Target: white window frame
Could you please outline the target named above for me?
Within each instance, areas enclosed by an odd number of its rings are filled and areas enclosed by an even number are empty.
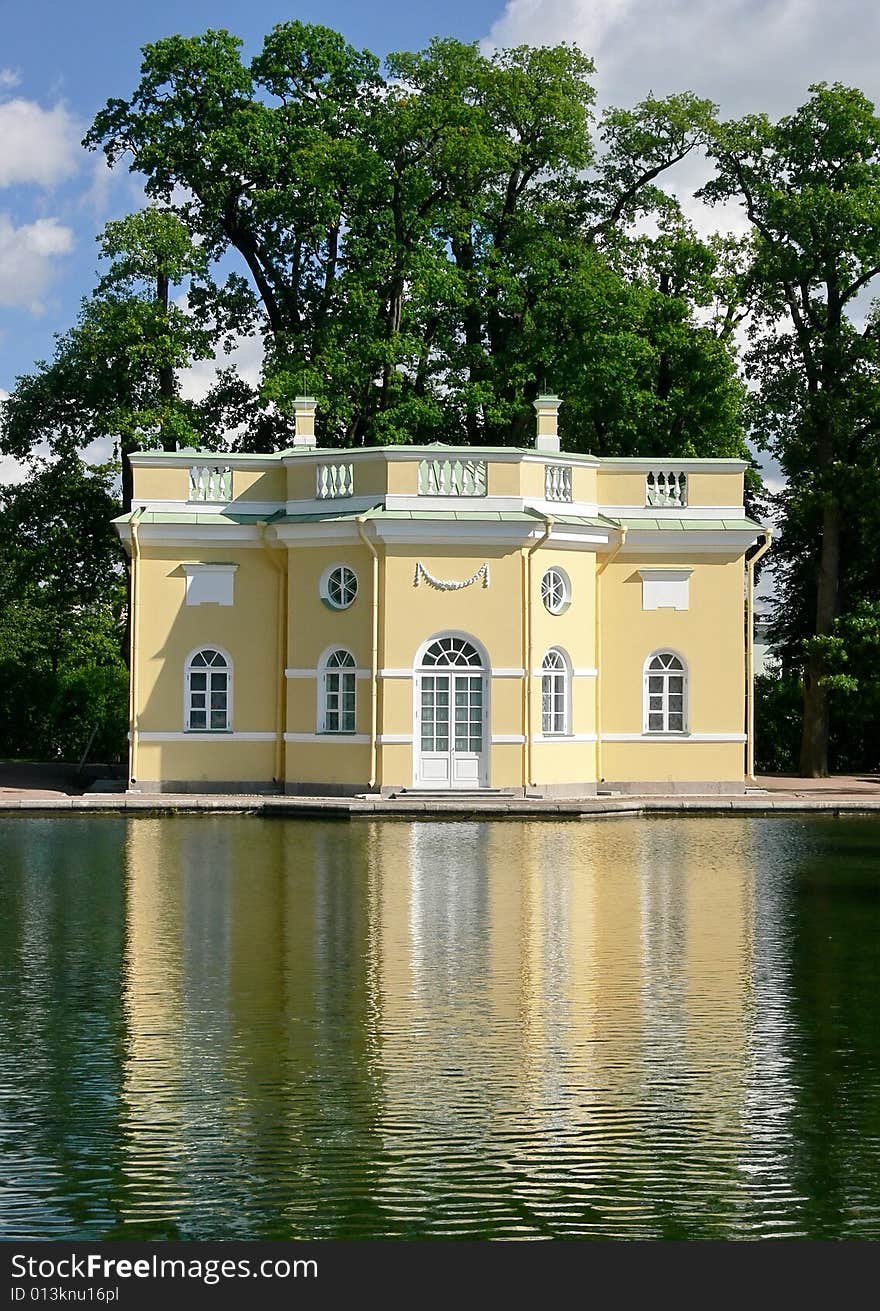
[[[689,735],[689,675],[687,662],[681,653],[670,648],[663,648],[652,652],[645,661],[643,669],[643,735],[648,736],[682,737]],[[682,727],[673,729],[669,727],[670,710],[669,700],[670,696],[669,681],[673,676],[682,678]],[[652,694],[661,696],[661,708],[652,710],[650,704],[649,681],[650,677],[659,677],[664,681],[660,693]],[[665,657],[675,659],[681,667],[652,668],[652,662]],[[650,728],[650,715],[652,714],[662,714],[663,726],[659,728]]]
[[[541,733],[544,738],[557,738],[571,735],[571,676],[572,666],[567,654],[561,647],[552,647],[544,655],[541,668]],[[547,714],[545,710],[545,698],[549,696],[551,707],[549,714],[551,725],[557,717],[557,712],[553,707],[553,700],[559,693],[559,684],[561,684],[561,698],[562,702],[561,727],[547,727]],[[558,662],[548,667],[548,661],[557,658]]]
[[[354,736],[357,731],[357,663],[352,653],[347,647],[333,646],[323,654],[319,663],[317,732],[321,735],[338,736]],[[353,700],[354,723],[351,729],[340,727],[332,728],[328,726],[328,696],[330,692],[330,678],[338,676],[340,680],[340,685],[335,694],[341,698],[346,695],[343,680],[346,674],[351,677],[351,693]],[[331,665],[330,661],[337,655],[345,655],[351,663]],[[341,722],[344,711],[340,700],[339,708],[335,713],[339,715]]]
[[[227,734],[233,732],[233,661],[228,651],[218,644],[209,642],[204,642],[189,652],[184,663],[183,698],[184,696],[183,717],[184,732],[189,733]],[[196,656],[207,651],[215,651],[226,661],[226,725],[222,728],[214,728],[210,726],[209,688],[206,681],[206,723],[204,727],[192,726],[191,721],[192,706],[191,687],[191,677],[193,672],[210,672],[211,666],[201,666],[194,670],[192,663]]]
[[[319,586],[320,596],[327,606],[338,613],[350,608],[355,602],[359,594],[360,586],[357,572],[349,563],[338,561],[326,567],[321,576]],[[340,604],[330,596],[330,581],[334,573],[342,570],[347,571],[354,580],[355,593],[351,600],[344,604]]]
[[[556,616],[565,613],[571,604],[572,590],[570,578],[564,569],[557,565],[552,565],[545,570],[541,579],[541,599],[545,609],[550,614]],[[548,582],[551,575],[556,575],[561,584],[562,590],[561,600],[553,606],[549,603],[550,597],[550,586]]]

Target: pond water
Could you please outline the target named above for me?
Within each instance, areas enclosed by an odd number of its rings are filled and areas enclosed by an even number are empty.
[[[880,820],[736,817],[552,822],[326,822],[246,817],[85,818],[0,820],[0,1236],[8,1239],[374,1237],[880,1238]]]

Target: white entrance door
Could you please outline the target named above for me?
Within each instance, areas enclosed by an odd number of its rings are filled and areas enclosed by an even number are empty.
[[[445,637],[433,642],[425,654],[418,677],[417,702],[417,741],[416,784],[427,787],[461,789],[485,786],[487,781],[485,742],[486,709],[485,676],[480,655],[474,646],[463,638]]]

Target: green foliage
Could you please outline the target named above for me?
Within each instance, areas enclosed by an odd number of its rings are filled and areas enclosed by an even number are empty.
[[[4,452],[26,462],[41,447],[62,458],[75,456],[94,441],[112,438],[122,452],[159,445],[167,449],[217,443],[218,395],[212,396],[204,407],[182,397],[177,376],[182,368],[222,353],[236,331],[247,327],[252,298],[240,278],[231,277],[223,287],[216,286],[207,274],[207,257],[178,218],[170,212],[150,209],[107,225],[100,238],[101,254],[109,264],[93,295],[84,301],[75,327],[57,338],[53,360],[39,362],[33,372],[18,379],[0,417],[0,443]],[[187,281],[191,304],[188,311],[169,298],[170,287]]]
[[[93,730],[97,730],[90,758],[116,762],[124,751],[127,722],[127,671],[121,649],[124,628],[125,582],[121,550],[109,520],[119,508],[113,489],[116,470],[92,469],[72,457],[42,466],[26,484],[0,487],[0,683],[5,691],[0,706],[0,756],[74,760],[83,756]]]
[[[757,773],[797,773],[800,740],[803,690],[799,680],[790,676],[782,677],[767,673],[755,677],[755,764]]]
[[[875,312],[863,323],[858,299],[880,273],[880,119],[861,91],[818,83],[806,104],[774,124],[762,114],[718,126],[711,144],[718,176],[703,189],[709,200],[740,198],[754,229],[753,257],[749,276],[753,312],[744,370],[755,386],[749,411],[756,440],[776,457],[788,481],[776,504],[782,527],[774,553],[782,596],[776,627],[786,668],[796,675],[806,652],[804,726],[800,763],[803,773],[827,774],[837,693],[847,692],[849,674],[839,666],[834,620],[878,596],[880,503],[880,428],[877,397],[880,380],[880,343]]]
[[[696,309],[710,301],[718,255],[681,224],[674,202],[655,188],[657,177],[711,136],[713,106],[691,94],[649,99],[631,110],[610,110],[593,126],[593,64],[576,46],[520,47],[483,55],[475,45],[437,38],[423,52],[391,54],[384,65],[327,28],[291,22],[273,28],[256,58],[244,65],[239,40],[222,30],[145,46],[139,84],[129,100],[112,100],[98,115],[85,143],[145,175],[150,196],[175,210],[210,261],[237,251],[252,278],[263,319],[266,359],[260,407],[239,391],[240,444],[250,448],[289,441],[289,425],[266,424],[267,401],[289,416],[293,396],[307,388],[319,398],[319,438],[326,444],[419,441],[521,444],[534,427],[531,402],[544,384],[556,387],[569,402],[562,415],[569,448],[614,453],[660,448],[667,454],[742,453],[742,401],[727,327],[697,323]],[[627,239],[628,226],[645,213],[663,214],[668,229],[652,263],[648,239]],[[677,276],[667,278],[658,265],[674,263]]]

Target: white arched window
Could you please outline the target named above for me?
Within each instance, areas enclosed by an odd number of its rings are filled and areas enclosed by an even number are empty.
[[[437,639],[427,648],[422,659],[422,667],[434,667],[451,666],[471,668],[483,668],[483,659],[476,647],[465,638],[451,635]]]
[[[566,735],[570,730],[570,667],[565,653],[556,647],[547,652],[542,662],[542,735]]]
[[[645,733],[681,733],[687,730],[686,669],[681,657],[669,651],[657,653],[650,657],[645,665],[644,728]]]
[[[206,647],[195,651],[187,659],[185,669],[185,727],[187,731],[224,732],[231,730],[231,683],[232,669],[229,657],[216,648]]]
[[[356,663],[352,653],[343,649],[336,649],[329,653],[323,663],[320,728],[323,733],[354,733],[356,729]]]

